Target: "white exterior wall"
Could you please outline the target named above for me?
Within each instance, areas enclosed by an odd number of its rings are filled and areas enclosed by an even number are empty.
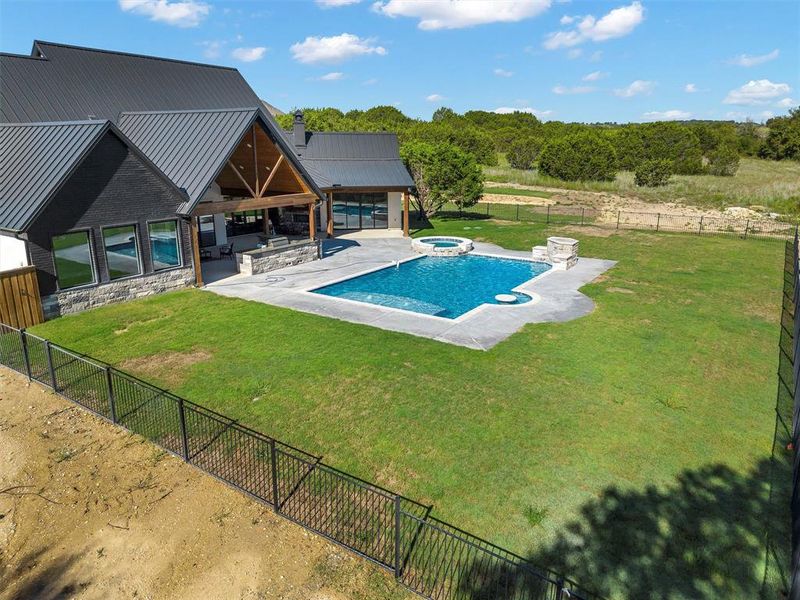
[[[213,215],[216,240],[216,245],[222,245],[227,244],[227,240],[224,213],[218,213]],[[201,199],[201,202],[218,202],[224,200],[220,187],[215,183],[213,182]]]
[[[401,229],[403,225],[402,221],[403,217],[403,192],[388,192],[388,227],[391,228]]]
[[[26,246],[26,241],[9,236],[0,235],[0,271],[4,271],[13,269],[29,265]]]

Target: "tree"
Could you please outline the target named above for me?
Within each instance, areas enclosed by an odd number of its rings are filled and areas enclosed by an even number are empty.
[[[760,157],[775,160],[782,160],[787,159],[800,160],[800,106],[789,111],[789,116],[775,118],[768,120],[769,133],[759,153]]]
[[[608,141],[593,133],[576,133],[560,139],[553,140],[546,145],[539,158],[539,168],[542,173],[565,181],[604,180],[612,180],[616,177],[617,162],[616,155],[613,147]]]
[[[483,173],[473,157],[452,144],[414,141],[403,144],[401,148],[401,155],[416,185],[415,204],[420,214],[429,217],[433,215],[446,203],[452,203],[461,208],[472,206],[481,198],[483,191]]]
[[[689,128],[678,123],[668,122],[660,122],[641,126],[643,138],[643,150],[640,160],[666,159],[672,161],[673,173],[683,175],[694,175],[703,173],[702,152],[700,142],[696,134]]]
[[[708,155],[709,162],[708,169],[708,174],[719,176],[734,176],[738,170],[739,164],[739,155],[735,146],[730,144],[719,147]]]
[[[658,159],[654,160],[647,160],[642,162],[635,168],[634,181],[637,186],[652,187],[664,186],[668,184],[672,173],[672,167],[670,161],[663,159]]]
[[[507,159],[511,167],[517,169],[528,170],[532,169],[541,148],[540,142],[534,138],[528,137],[526,138],[519,138],[513,141],[509,146],[507,152]]]

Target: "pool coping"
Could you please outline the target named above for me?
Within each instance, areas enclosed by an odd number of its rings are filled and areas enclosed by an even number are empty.
[[[321,294],[317,290],[377,272],[412,261],[430,257],[430,255],[421,254],[417,256],[413,256],[378,266],[347,276],[343,276],[335,280],[310,287],[299,291],[299,293],[309,294],[315,297],[324,296],[334,300],[373,307],[377,306],[389,310],[432,319],[447,323],[457,323],[462,322],[473,316],[483,309],[489,307],[500,307],[504,309],[516,309],[527,306],[542,300],[540,295],[526,291],[523,287],[555,271],[552,265],[545,271],[511,289],[511,291],[528,295],[532,299],[528,302],[517,304],[495,304],[484,302],[455,318],[443,317],[380,304]],[[528,258],[508,256],[473,251],[468,253],[451,257],[439,257],[443,259],[474,255],[500,259],[543,264],[549,264]]]

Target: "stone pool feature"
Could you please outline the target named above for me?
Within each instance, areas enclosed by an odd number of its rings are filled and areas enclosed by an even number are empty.
[[[534,246],[532,249],[532,260],[550,264],[554,269],[561,270],[566,270],[572,268],[577,264],[579,243],[577,239],[554,236],[547,239],[547,246]]]
[[[473,243],[470,239],[458,237],[429,236],[429,237],[416,238],[412,240],[412,249],[421,254],[437,256],[456,256],[468,253],[473,250]]]

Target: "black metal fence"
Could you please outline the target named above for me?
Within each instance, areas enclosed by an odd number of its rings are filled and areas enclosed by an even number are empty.
[[[790,359],[787,366],[791,366],[791,371],[779,369],[779,384],[790,387],[792,404],[791,423],[787,425],[791,435],[792,460],[791,515],[791,554],[790,599],[795,600],[800,599],[800,428],[800,262],[800,247],[797,236],[795,236],[789,265],[786,270],[787,280],[787,292],[791,290],[792,298],[788,303],[791,311],[785,310],[785,317],[782,321],[782,352]],[[782,411],[778,410],[779,419]]]
[[[480,202],[472,206],[463,209],[451,204],[445,205],[439,212],[440,216],[453,216],[461,218],[486,218],[533,223],[576,226],[591,225],[604,228],[687,233],[701,235],[732,235],[748,239],[790,239],[798,232],[797,224],[774,221],[739,219],[698,215],[678,215],[653,212],[641,212],[621,210],[611,211],[601,211],[596,208],[571,205],[554,205],[540,206],[521,204],[507,204]]]
[[[244,426],[225,416],[177,396],[93,358],[62,347],[26,331],[0,324],[0,363],[44,385],[103,418],[144,437],[222,481],[273,507],[275,512],[392,571],[400,584],[421,596],[435,600],[475,600],[482,599],[543,600],[587,599],[596,597],[570,581],[535,567],[522,557],[430,516],[432,508],[324,464],[320,458]]]

